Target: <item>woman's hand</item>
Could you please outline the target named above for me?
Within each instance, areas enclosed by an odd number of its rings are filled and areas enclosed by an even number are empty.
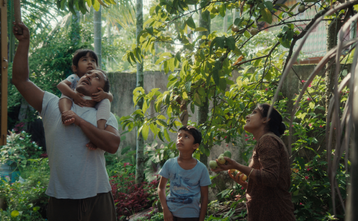
[[[217,161],[219,160],[216,160],[218,166],[221,170],[219,171],[225,171],[229,169],[238,169],[237,167],[238,163],[234,160],[230,159],[232,158],[225,157],[223,158],[227,161],[226,162],[225,164],[221,164]]]
[[[247,182],[242,180],[243,176],[247,176],[239,171],[238,172],[235,176],[232,174],[231,170],[228,170],[228,173],[231,179],[232,179],[237,183],[241,185],[245,188],[247,188],[247,184],[248,184]]]
[[[212,171],[218,173],[216,172],[227,171],[229,169],[237,169],[236,166],[238,163],[230,158],[226,157],[223,158],[227,161],[226,162],[225,164],[220,164],[217,159],[216,161],[218,166],[216,169],[212,169]]]

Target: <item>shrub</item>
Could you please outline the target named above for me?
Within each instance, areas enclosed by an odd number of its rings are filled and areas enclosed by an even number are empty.
[[[297,157],[292,167],[292,182],[290,191],[292,194],[292,198],[295,208],[295,213],[297,221],[324,220],[333,220],[344,219],[344,212],[338,199],[337,195],[335,204],[337,211],[338,217],[333,216],[332,202],[331,187],[327,171],[327,162],[322,159],[320,155],[316,155],[313,159],[306,164],[302,158]],[[343,164],[340,165],[337,171],[337,179],[339,190],[344,201],[346,200],[347,179],[349,176],[346,172]],[[322,154],[326,154],[326,150],[325,152]]]
[[[135,166],[129,163],[117,163],[122,165],[116,175],[110,177],[110,183],[112,188],[112,192],[117,210],[117,215],[120,221],[131,215],[142,210],[150,207],[153,201],[154,201],[158,198],[156,192],[158,184],[158,179],[154,180],[150,183],[144,182],[140,184],[135,184]]]
[[[7,137],[7,144],[0,148],[0,163],[4,163],[12,167],[16,170],[21,170],[25,168],[28,164],[28,159],[36,159],[40,157],[43,152],[42,147],[38,146],[36,143],[31,140],[31,135],[23,131],[19,133],[15,133],[15,131],[11,131]]]
[[[6,206],[5,210],[0,210],[0,216],[2,221],[14,220],[29,221],[36,221],[45,220],[46,215],[45,211],[48,201],[48,197],[45,193],[49,179],[49,169],[47,157],[42,159],[32,160],[29,161],[29,166],[24,170],[26,175],[26,181],[17,181],[11,184],[9,176],[1,181],[0,188],[0,197],[5,199]]]

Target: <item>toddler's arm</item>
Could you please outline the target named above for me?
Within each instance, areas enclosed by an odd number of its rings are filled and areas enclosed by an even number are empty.
[[[98,88],[98,92],[97,93],[93,93],[92,96],[92,100],[97,101],[95,102],[99,102],[103,100],[104,99],[108,99],[111,103],[113,100],[113,96],[110,91],[109,93],[108,91],[108,93],[104,91],[103,90],[102,88]]]
[[[203,221],[205,220],[206,212],[207,214],[208,197],[208,186],[201,186],[201,207],[200,212],[199,221]]]
[[[86,101],[84,98],[82,98],[83,95],[74,91],[70,88],[71,82],[65,79],[66,80],[62,80],[57,86],[57,87],[61,92],[64,95],[73,99],[74,102],[80,106],[81,106],[85,105]]]
[[[162,176],[160,180],[160,182],[158,186],[158,194],[161,204],[161,205],[163,209],[164,221],[173,221],[173,216],[169,209],[167,205],[166,199],[166,195],[165,190],[168,179]]]

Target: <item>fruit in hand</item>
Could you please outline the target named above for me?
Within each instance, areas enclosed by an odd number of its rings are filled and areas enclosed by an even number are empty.
[[[238,32],[239,31],[239,27],[235,25],[234,24],[231,28],[233,32]]]
[[[231,152],[227,150],[228,151],[225,151],[223,155],[226,157],[231,158]]]
[[[211,160],[209,163],[210,168],[212,169],[216,169],[218,166],[216,161],[215,160]]]
[[[240,171],[239,171],[235,169],[230,169],[230,173],[235,177],[237,173],[238,174],[239,173],[240,175]]]
[[[252,28],[250,31],[250,32],[252,35],[256,35],[257,34],[259,30],[256,28]]]
[[[248,180],[247,179],[247,176],[245,174],[241,176],[241,180],[244,181]]]
[[[223,164],[225,164],[226,160],[225,160],[223,155],[220,155],[217,160],[218,160],[218,163]]]
[[[298,12],[301,13],[305,11],[305,6],[302,4],[301,4],[298,9]]]

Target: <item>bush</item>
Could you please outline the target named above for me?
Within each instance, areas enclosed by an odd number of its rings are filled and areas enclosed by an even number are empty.
[[[313,159],[306,164],[302,158],[297,157],[292,167],[292,182],[290,191],[292,194],[292,198],[295,208],[295,214],[297,221],[324,220],[333,220],[344,219],[344,212],[338,199],[337,195],[335,204],[337,210],[338,218],[333,216],[332,202],[331,187],[327,171],[327,162],[322,159],[320,155],[316,155]],[[346,200],[347,179],[349,176],[346,172],[343,164],[340,165],[337,171],[337,175],[336,179],[338,183],[339,190],[344,201]],[[325,152],[322,154],[326,154],[326,150]]]
[[[46,208],[48,201],[48,197],[45,193],[49,180],[49,174],[50,174],[47,157],[42,159],[30,160],[25,171],[24,169],[26,180],[24,181],[17,181],[11,184],[9,177],[1,180],[0,189],[0,198],[5,198],[5,210],[0,210],[0,216],[2,221],[14,220],[29,221],[36,221],[45,220],[46,216]]]
[[[31,135],[23,131],[19,133],[15,133],[15,131],[11,131],[7,137],[7,144],[0,148],[0,163],[6,164],[14,168],[14,170],[20,170],[25,169],[28,164],[28,159],[36,159],[40,157],[43,152],[42,147],[38,146],[36,143],[31,140]]]
[[[154,180],[150,183],[144,182],[140,184],[135,184],[135,165],[128,163],[118,162],[117,165],[118,165],[117,174],[110,177],[110,183],[112,188],[112,192],[114,199],[115,205],[117,209],[117,215],[119,220],[123,220],[127,217],[135,213],[143,210],[150,207],[154,201],[158,199],[156,191],[158,184],[158,179]]]

